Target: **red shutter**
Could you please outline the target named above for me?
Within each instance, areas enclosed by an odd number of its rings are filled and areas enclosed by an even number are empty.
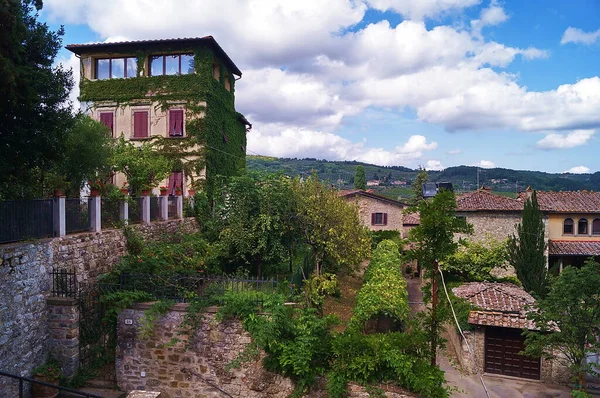
[[[387,225],[387,218],[388,214],[387,213],[383,213],[383,225]]]
[[[134,113],[134,137],[139,138],[148,137],[148,111],[139,111]]]
[[[178,188],[182,190],[183,190],[183,172],[180,171],[175,173],[175,186],[176,190]]]
[[[113,127],[114,123],[114,116],[112,112],[103,112],[105,113],[100,113],[100,122],[106,126],[110,131],[112,136],[114,131]]]
[[[375,225],[376,221],[376,213],[372,213],[371,216],[371,225]]]
[[[184,135],[184,112],[183,110],[179,110],[177,113],[178,115],[178,119],[179,135],[182,136]]]
[[[174,195],[175,185],[175,173],[171,173],[168,180],[168,191],[169,195]]]
[[[183,110],[169,110],[169,136],[183,136]]]

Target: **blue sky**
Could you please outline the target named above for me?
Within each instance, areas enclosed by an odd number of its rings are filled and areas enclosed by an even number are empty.
[[[84,0],[46,0],[40,18],[54,27],[65,25],[64,44],[213,35],[244,73],[236,88],[237,108],[255,125],[248,137],[248,152],[274,156],[323,158],[333,160],[357,160],[384,165],[424,166],[432,170],[462,164],[562,172],[595,172],[600,170],[598,131],[600,127],[600,2],[593,0],[554,1],[404,0],[301,0],[223,0],[219,2],[183,0],[174,1],[110,0],[95,3]],[[60,54],[60,63],[77,68],[77,60],[66,50]]]

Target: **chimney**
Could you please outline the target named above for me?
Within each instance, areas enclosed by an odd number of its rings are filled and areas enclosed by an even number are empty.
[[[526,196],[526,200],[531,198],[533,191],[533,189],[529,186],[528,186],[525,192],[526,193],[525,198]]]

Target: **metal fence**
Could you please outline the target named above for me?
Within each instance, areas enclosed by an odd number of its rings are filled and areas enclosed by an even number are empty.
[[[150,220],[152,221],[159,220],[161,216],[161,198],[158,196],[151,196],[150,199]]]
[[[76,298],[78,293],[78,285],[75,271],[71,270],[63,269],[57,269],[53,268],[51,273],[52,285],[51,295],[54,297],[67,297]]]
[[[168,217],[169,219],[173,219],[177,217],[177,197],[175,196],[169,196],[168,199]]]
[[[113,284],[100,284],[100,290],[107,292],[112,292],[120,290],[136,290],[148,292],[158,299],[167,299],[179,302],[188,302],[192,296],[204,299],[214,299],[221,296],[230,291],[240,292],[249,291],[259,291],[268,294],[278,292],[281,287],[278,280],[272,279],[244,278],[220,276],[175,275],[136,274],[122,273],[119,277],[119,283]]]
[[[120,221],[119,201],[111,199],[101,198],[101,221],[102,229],[107,229],[119,227]]]
[[[69,234],[79,232],[90,231],[90,225],[89,202],[88,198],[80,198],[76,199],[65,199],[65,213],[66,233]]]
[[[44,199],[42,200],[16,201],[4,201],[0,202],[0,243],[3,243],[38,238],[49,237],[53,236],[54,225],[53,214],[53,199]]]
[[[138,224],[142,222],[142,208],[143,198],[132,198],[129,202],[129,224]]]

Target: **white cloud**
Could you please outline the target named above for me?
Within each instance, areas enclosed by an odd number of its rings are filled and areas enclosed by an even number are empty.
[[[565,135],[565,134],[554,133],[548,134],[542,139],[537,142],[536,147],[543,149],[561,149],[577,147],[586,144],[591,139],[595,132],[594,130],[575,130]]]
[[[492,0],[489,7],[484,8],[481,10],[479,19],[472,20],[471,25],[474,35],[481,38],[481,31],[483,27],[488,26],[492,26],[500,24],[504,22],[509,18],[503,8],[499,5],[497,1]]]
[[[593,32],[585,32],[578,28],[568,27],[565,31],[561,39],[561,44],[573,43],[589,45],[593,44],[600,39],[600,29]]]
[[[471,165],[483,168],[492,168],[496,167],[494,162],[487,160],[481,160],[477,163]]]
[[[463,150],[457,149],[453,149],[455,150],[451,150],[447,152],[448,154],[453,155],[457,155],[463,152],[461,151]]]
[[[383,11],[391,10],[396,12],[409,19],[420,20],[424,18],[432,18],[451,11],[456,11],[476,5],[481,1],[479,0],[393,0],[367,0],[369,5],[373,8]]]
[[[445,168],[439,160],[428,160],[427,163],[426,169],[429,170],[442,170]]]
[[[573,167],[565,172],[565,173],[580,174],[589,173],[590,171],[590,169],[588,167],[584,166],[575,166],[577,167]]]
[[[359,142],[354,142],[333,133],[312,130],[304,128],[290,128],[280,124],[263,125],[260,129],[253,129],[248,135],[248,150],[252,153],[256,153],[267,156],[286,157],[313,157],[334,160],[354,160],[386,166],[397,165],[416,166],[417,160],[423,156],[424,152],[437,148],[437,142],[428,142],[424,136],[416,135],[410,136],[406,143],[397,146],[392,150],[367,146],[366,140]]]

